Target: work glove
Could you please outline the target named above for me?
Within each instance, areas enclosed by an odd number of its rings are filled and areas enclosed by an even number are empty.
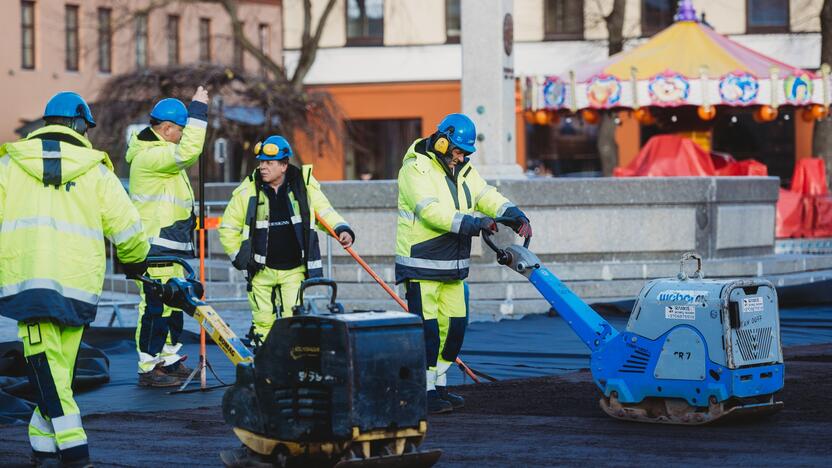
[[[243,241],[237,254],[232,261],[232,265],[238,270],[243,271],[247,271],[251,257],[251,245],[249,240]]]
[[[532,230],[530,222],[528,218],[519,208],[512,206],[506,210],[503,216],[511,219],[506,224],[516,233],[522,237],[527,238],[532,237]]]
[[[498,229],[496,221],[492,218],[488,217],[477,217],[470,215],[464,215],[463,219],[460,226],[459,233],[461,235],[469,237],[479,236],[481,232],[497,233]]]
[[[127,279],[132,279],[136,280],[146,272],[148,266],[146,259],[136,263],[126,263],[122,264],[125,275]]]
[[[496,222],[493,218],[489,217],[478,217],[479,225],[479,231],[485,233],[487,232],[491,234],[498,232],[498,226]]]

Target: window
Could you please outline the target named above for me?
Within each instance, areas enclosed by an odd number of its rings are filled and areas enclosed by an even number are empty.
[[[24,69],[35,69],[35,14],[34,9],[35,5],[33,1],[21,1],[21,67]]]
[[[422,119],[409,119],[345,120],[346,131],[344,146],[345,153],[344,158],[345,178],[362,180],[379,179],[395,179],[402,164],[401,151],[422,135]]]
[[[233,66],[240,70],[244,70],[244,52],[241,40],[235,35],[234,37],[233,60]],[[241,21],[241,34],[244,34],[245,28],[245,24]]]
[[[642,0],[641,19],[642,36],[651,36],[671,25],[673,22],[673,17],[676,11],[677,4],[677,0]]]
[[[383,0],[348,0],[346,12],[347,30],[347,45],[359,45],[357,46],[379,45],[383,45],[383,13],[384,7]]]
[[[112,11],[108,8],[98,8],[98,31],[99,39],[98,43],[99,57],[99,72],[108,73],[112,71],[112,32],[111,17]]]
[[[461,19],[460,0],[446,0],[445,4],[446,38],[446,43],[459,43],[461,34]]]
[[[211,20],[208,18],[200,18],[199,23],[199,61],[203,63],[207,63],[211,62]]]
[[[146,13],[136,15],[135,21],[136,69],[142,69],[147,68],[148,64],[148,17]]]
[[[167,19],[167,28],[168,58],[168,65],[178,65],[180,62],[180,45],[179,26],[180,18],[176,15],[169,15]]]
[[[774,33],[789,32],[790,28],[790,23],[789,4],[788,0],[746,0],[746,29],[747,33]]]
[[[78,71],[79,67],[79,28],[78,15],[79,7],[76,5],[65,5],[65,66],[67,71]]]
[[[582,40],[584,35],[584,9],[583,0],[546,0],[544,4],[544,24],[545,38],[549,40]]]

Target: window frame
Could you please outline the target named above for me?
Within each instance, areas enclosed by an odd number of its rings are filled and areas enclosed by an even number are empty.
[[[36,68],[37,54],[36,43],[37,45],[36,34],[36,27],[37,23],[36,16],[36,2],[33,0],[21,0],[20,4],[21,10],[20,22],[21,32],[21,69],[28,70],[33,70]],[[30,10],[31,24],[26,24],[24,21],[26,8]],[[31,43],[27,48],[26,33],[31,32]],[[27,61],[27,52],[31,53],[30,62]]]
[[[656,34],[660,32],[668,27],[673,24],[673,17],[676,15],[678,7],[678,3],[673,0],[669,0],[670,5],[671,9],[671,18],[670,22],[666,25],[657,27],[657,28],[648,30],[645,26],[645,3],[650,0],[640,0],[640,17],[641,37],[651,37]]]
[[[384,25],[385,21],[384,8],[385,5],[384,0],[380,0],[382,5],[381,30],[380,36],[361,36],[349,37],[349,30],[350,21],[349,12],[349,0],[345,0],[344,16],[346,40],[345,46],[351,47],[354,46],[384,46]]]
[[[149,65],[149,51],[148,47],[149,43],[149,15],[146,13],[140,13],[135,18],[135,37],[135,63],[136,69],[146,69]],[[143,50],[140,50],[140,44],[143,44]],[[143,24],[143,29],[139,27]]]
[[[181,64],[181,38],[180,34],[181,26],[181,16],[174,14],[168,14],[167,19],[165,33],[167,44],[167,66],[177,66]]]
[[[461,40],[461,0],[445,0],[445,22],[446,44],[459,44]],[[453,35],[448,34],[449,29],[448,22],[449,16],[448,14],[449,10],[448,6],[449,6],[450,1],[456,1],[458,5],[459,13],[459,34],[451,36]]]
[[[112,73],[113,65],[113,40],[112,17],[112,9],[107,7],[97,8],[98,59],[98,71],[101,73]],[[102,21],[106,17],[107,22]]]
[[[80,68],[80,41],[79,37],[80,31],[80,8],[78,4],[71,4],[65,4],[64,16],[65,42],[65,71],[78,72]],[[74,25],[70,26],[70,12],[74,13]]]
[[[746,34],[761,34],[784,33],[791,33],[790,14],[790,1],[785,0],[785,26],[752,26],[750,23],[750,8],[752,0],[745,0],[745,22]]]
[[[584,15],[586,5],[585,4],[585,0],[573,0],[580,2],[580,9],[581,13],[580,20],[580,33],[564,33],[554,32],[547,30],[546,19],[548,15],[549,5],[549,0],[543,0],[543,19],[544,41],[565,41],[569,40],[576,41],[582,41],[585,37],[585,27],[586,27]]]
[[[212,48],[211,25],[211,18],[205,17],[200,17],[198,27],[199,55],[199,63],[211,63],[212,59]]]
[[[271,33],[270,23],[259,23],[257,28],[258,44],[259,51],[264,55],[270,57]],[[261,62],[260,69],[260,73],[265,77],[267,74],[267,69]],[[263,32],[265,31],[265,38]]]

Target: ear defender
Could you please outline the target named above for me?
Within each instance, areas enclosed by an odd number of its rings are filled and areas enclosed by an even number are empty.
[[[259,154],[262,146],[262,142],[257,142],[254,148],[254,154]]]
[[[448,138],[441,134],[436,140],[433,145],[433,148],[444,156],[447,152],[449,147],[450,142],[449,142]]]

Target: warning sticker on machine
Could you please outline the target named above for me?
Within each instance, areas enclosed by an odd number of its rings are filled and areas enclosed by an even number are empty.
[[[672,306],[665,306],[665,319],[682,320],[695,320],[695,306],[689,306],[676,305]]]
[[[748,298],[743,298],[742,303],[742,309],[743,313],[750,313],[763,312],[764,308],[764,302],[762,297],[752,297]]]

